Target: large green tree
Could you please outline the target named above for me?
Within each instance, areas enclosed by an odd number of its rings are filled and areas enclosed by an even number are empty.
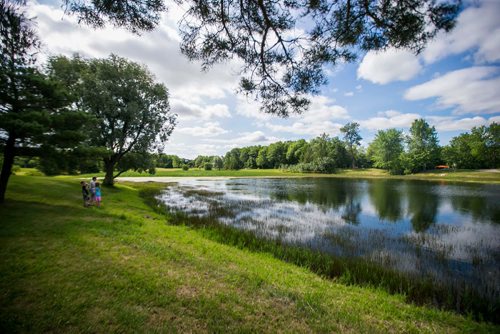
[[[360,142],[362,138],[359,133],[359,124],[355,122],[349,122],[339,130],[344,134],[344,139],[349,150],[350,156],[351,156],[352,168],[356,168],[356,147],[360,146]]]
[[[452,28],[459,9],[460,0],[337,0],[249,0],[245,1],[225,0],[174,0],[170,1],[154,0],[63,0],[69,13],[76,13],[83,22],[99,27],[108,22],[134,31],[151,30],[158,24],[161,14],[171,4],[180,2],[186,11],[180,23],[182,39],[181,51],[191,60],[202,60],[203,68],[208,69],[214,64],[236,58],[242,61],[240,86],[242,91],[262,100],[262,109],[266,112],[285,116],[292,112],[300,112],[309,106],[308,94],[318,92],[320,86],[326,82],[325,69],[336,64],[355,60],[358,53],[390,47],[407,48],[418,53],[439,30],[447,31]]]
[[[374,163],[374,166],[378,168],[388,169],[392,173],[401,173],[401,164],[400,157],[404,150],[403,143],[403,132],[395,129],[389,129],[387,130],[379,130],[374,139],[370,144],[368,150],[368,154]]]
[[[0,1],[0,149],[3,153],[3,160],[0,178],[0,203],[4,201],[5,195],[15,156],[22,155],[27,155],[31,156],[49,153],[60,153],[62,149],[67,150],[77,145],[82,138],[79,130],[84,121],[84,115],[69,110],[64,107],[70,102],[62,86],[49,78],[37,68],[35,56],[39,46],[39,40],[32,26],[32,22],[20,8],[8,1]]]
[[[155,82],[154,77],[144,66],[114,55],[106,59],[86,59],[76,56],[70,59],[62,56],[50,59],[50,74],[65,82],[74,91],[75,105],[93,117],[95,121],[95,126],[88,134],[88,141],[92,146],[105,148],[106,152],[102,156],[105,172],[104,184],[112,185],[116,177],[129,168],[148,169],[153,163],[152,159],[133,158],[143,156],[147,153],[156,149],[161,150],[174,128],[176,120],[176,115],[171,113],[168,101],[168,91],[163,84]]]
[[[410,128],[410,133],[407,139],[408,151],[405,156],[403,164],[407,172],[416,172],[434,168],[439,161],[440,157],[440,148],[438,142],[438,136],[434,126],[431,127],[424,119],[415,119]]]

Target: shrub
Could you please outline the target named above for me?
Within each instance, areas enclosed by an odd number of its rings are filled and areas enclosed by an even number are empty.
[[[183,171],[188,171],[189,169],[188,165],[183,165],[182,168]]]
[[[211,163],[205,163],[204,165],[204,169],[208,171],[212,170],[213,166]]]

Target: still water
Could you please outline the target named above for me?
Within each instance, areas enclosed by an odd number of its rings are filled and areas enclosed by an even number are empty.
[[[255,179],[183,180],[165,189],[159,197],[171,210],[193,215],[215,219],[222,223],[253,232],[260,237],[271,239],[279,239],[287,243],[307,247],[339,256],[360,257],[368,261],[410,274],[430,278],[441,283],[452,282],[472,287],[485,297],[494,300],[500,299],[500,185],[460,184],[444,184],[431,182],[388,180],[358,180],[331,178],[282,178],[278,179]]]

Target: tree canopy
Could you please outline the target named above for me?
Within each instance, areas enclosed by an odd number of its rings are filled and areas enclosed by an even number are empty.
[[[113,184],[113,179],[130,168],[145,170],[153,167],[151,159],[147,159],[145,154],[153,149],[161,150],[176,125],[176,115],[171,113],[168,101],[168,92],[165,86],[154,81],[154,76],[143,66],[112,54],[108,59],[83,59],[77,55],[70,59],[62,56],[51,58],[49,66],[51,75],[56,77],[65,82],[72,91],[76,106],[92,116],[95,121],[95,126],[88,134],[87,140],[91,146],[104,148],[103,161],[106,174],[104,184]],[[114,173],[115,167],[119,169],[117,174]]]
[[[8,1],[0,1],[0,148],[3,152],[3,160],[0,178],[0,202],[4,201],[5,193],[15,156],[20,155],[37,155],[44,154],[47,150],[66,149],[76,147],[82,138],[80,129],[85,120],[85,115],[68,110],[69,99],[62,86],[49,78],[36,67],[36,55],[39,45],[39,40],[32,26],[32,22],[20,8]]]
[[[186,10],[180,24],[182,41],[181,50],[190,60],[200,60],[205,70],[218,63],[233,59],[242,60],[240,90],[262,101],[261,108],[264,112],[285,116],[292,112],[301,112],[309,106],[308,94],[317,93],[326,80],[325,70],[340,63],[353,61],[359,53],[371,50],[380,50],[390,47],[410,49],[417,53],[421,51],[429,40],[440,30],[449,31],[453,26],[460,7],[460,0],[341,0],[337,1],[321,0],[251,0],[247,1],[225,0],[202,1],[186,0],[174,0],[170,2],[181,4]],[[168,9],[168,4],[161,0],[63,0],[67,11],[78,15],[80,21],[98,27],[102,26],[107,22],[137,32],[151,30],[158,24],[162,12]]]

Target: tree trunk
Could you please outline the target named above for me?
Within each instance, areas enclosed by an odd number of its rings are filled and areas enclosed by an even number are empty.
[[[15,155],[15,137],[10,133],[5,147],[3,163],[0,176],[0,203],[3,203],[5,199],[5,195],[9,178],[11,174],[13,164]]]
[[[105,175],[104,182],[103,180],[103,185],[109,186],[113,186],[114,184],[114,176],[113,178],[115,164],[114,160],[111,158],[107,159],[104,159]]]

